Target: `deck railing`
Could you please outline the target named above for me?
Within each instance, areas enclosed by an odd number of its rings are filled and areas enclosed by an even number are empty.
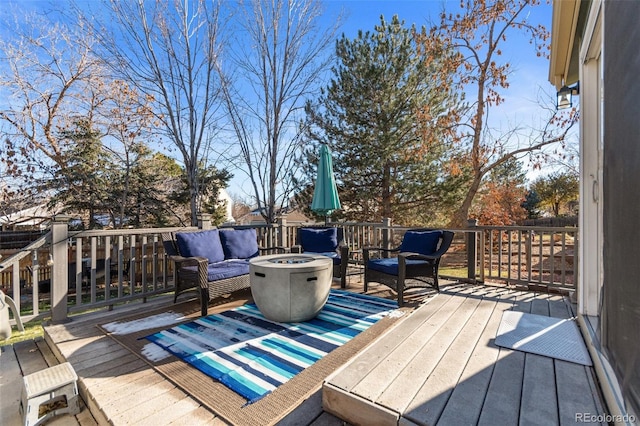
[[[196,228],[167,228],[100,230],[73,232],[68,229],[67,218],[57,216],[47,234],[9,257],[0,259],[0,287],[17,303],[23,322],[49,317],[55,322],[64,322],[70,313],[135,301],[144,301],[155,295],[172,291],[174,287],[173,265],[165,254],[161,234]],[[451,247],[442,260],[440,270],[442,277],[476,282],[499,281],[514,285],[534,285],[539,288],[573,289],[575,284],[576,268],[577,227],[500,227],[478,226],[471,220],[467,228],[454,230],[455,237]],[[360,266],[362,248],[367,246],[398,247],[408,227],[396,226],[386,220],[379,223],[333,223],[344,228],[345,243],[350,247],[354,269]],[[257,229],[259,244],[264,247],[291,247],[297,244],[296,237],[300,224],[290,224],[283,219],[278,224],[236,227],[252,227]],[[198,228],[206,229],[212,226],[204,214]]]
[[[483,282],[487,279],[496,279],[505,281],[511,284],[535,285],[539,287],[558,288],[574,288],[577,275],[577,250],[578,227],[497,227],[485,226],[479,228],[479,252],[485,254],[479,258],[480,264],[480,273],[479,280]]]

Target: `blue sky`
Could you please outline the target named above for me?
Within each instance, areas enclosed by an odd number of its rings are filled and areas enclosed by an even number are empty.
[[[554,89],[547,80],[548,70],[548,60],[536,57],[533,46],[529,45],[528,39],[512,32],[507,42],[503,47],[503,59],[510,62],[514,70],[510,79],[511,85],[505,96],[507,100],[503,106],[492,111],[490,118],[498,125],[502,123],[514,124],[534,121],[539,110],[536,100],[540,88],[550,94],[555,94]],[[321,24],[330,26],[342,10],[345,14],[343,24],[340,28],[338,34],[344,33],[349,38],[357,37],[358,30],[372,31],[379,22],[382,14],[388,22],[396,13],[408,28],[413,24],[419,27],[423,25],[429,27],[430,22],[438,20],[438,15],[444,5],[449,10],[459,8],[460,0],[322,0],[325,7],[325,12]],[[0,0],[0,5],[17,4],[22,9],[38,11],[50,10],[52,3],[63,10],[66,1],[34,0],[25,0],[15,3],[9,0]],[[529,20],[536,24],[540,23],[550,29],[551,23],[552,5],[544,3],[529,9]],[[228,191],[243,196],[238,186],[242,186],[246,178],[242,172],[234,171],[235,176]],[[9,8],[0,8],[0,16],[10,14]],[[82,3],[95,5],[94,0],[78,0]]]
[[[396,13],[408,28],[414,23],[417,27],[424,25],[428,28],[430,22],[438,20],[438,15],[444,5],[449,10],[457,10],[461,1],[438,0],[324,0],[326,11],[325,19],[333,19],[342,8],[346,11],[347,15],[341,30],[346,36],[351,38],[356,37],[359,29],[372,31],[374,27],[380,20],[380,15],[383,15],[388,22]],[[503,45],[504,51],[503,58],[509,61],[515,68],[512,89],[522,85],[528,85],[531,90],[536,84],[553,91],[547,80],[548,70],[548,60],[536,57],[533,47],[529,43],[526,37],[511,32],[507,43]],[[535,23],[542,23],[550,32],[552,15],[552,5],[543,2],[539,5],[530,8],[528,19]],[[535,95],[534,91],[526,90],[520,93],[531,92]]]

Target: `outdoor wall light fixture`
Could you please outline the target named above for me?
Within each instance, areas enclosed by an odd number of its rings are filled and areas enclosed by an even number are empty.
[[[566,109],[572,107],[572,95],[579,95],[579,82],[572,87],[564,86],[557,92],[557,110]]]

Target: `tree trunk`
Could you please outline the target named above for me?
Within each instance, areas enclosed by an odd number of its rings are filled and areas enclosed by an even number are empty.
[[[470,187],[466,194],[463,202],[460,206],[455,212],[452,219],[448,225],[449,228],[465,228],[467,224],[467,220],[469,219],[469,212],[471,208],[472,203],[479,189],[482,178],[482,176],[476,175],[471,183]]]
[[[197,176],[197,165],[194,161],[194,164],[189,165],[186,171],[188,179],[187,179],[189,188],[190,202],[190,206],[191,226],[198,226],[198,218],[197,216],[198,212],[197,199],[199,191],[199,188]]]
[[[388,164],[384,166],[382,182],[382,218],[391,218],[391,195],[390,188],[391,172],[390,167]]]

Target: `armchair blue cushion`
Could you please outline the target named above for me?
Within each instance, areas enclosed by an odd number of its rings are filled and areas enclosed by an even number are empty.
[[[257,242],[257,235],[255,229],[247,229],[237,230],[221,229],[219,232],[225,257],[227,259],[248,259],[258,255],[259,249]]]
[[[369,260],[367,264],[367,268],[387,274],[397,276],[399,271],[399,266],[398,257],[390,258],[373,259]],[[429,262],[421,260],[417,260],[407,259],[406,261],[407,267],[418,265],[427,265]]]
[[[338,238],[337,228],[325,228],[319,229],[307,228],[303,228],[299,230],[300,232],[300,245],[302,246],[303,252],[323,253],[336,251],[339,243]]]
[[[341,263],[341,259],[340,255],[337,251],[327,252],[312,252],[306,251],[305,253],[313,255],[314,254],[325,256],[331,258],[333,261],[334,265],[338,265]]]
[[[193,232],[176,233],[176,242],[180,255],[186,257],[206,257],[210,263],[221,261],[225,259],[224,253],[220,239],[218,230],[212,230]]]
[[[400,248],[400,252],[411,252],[429,256],[437,250],[438,243],[442,233],[441,231],[407,231],[404,236]]]

